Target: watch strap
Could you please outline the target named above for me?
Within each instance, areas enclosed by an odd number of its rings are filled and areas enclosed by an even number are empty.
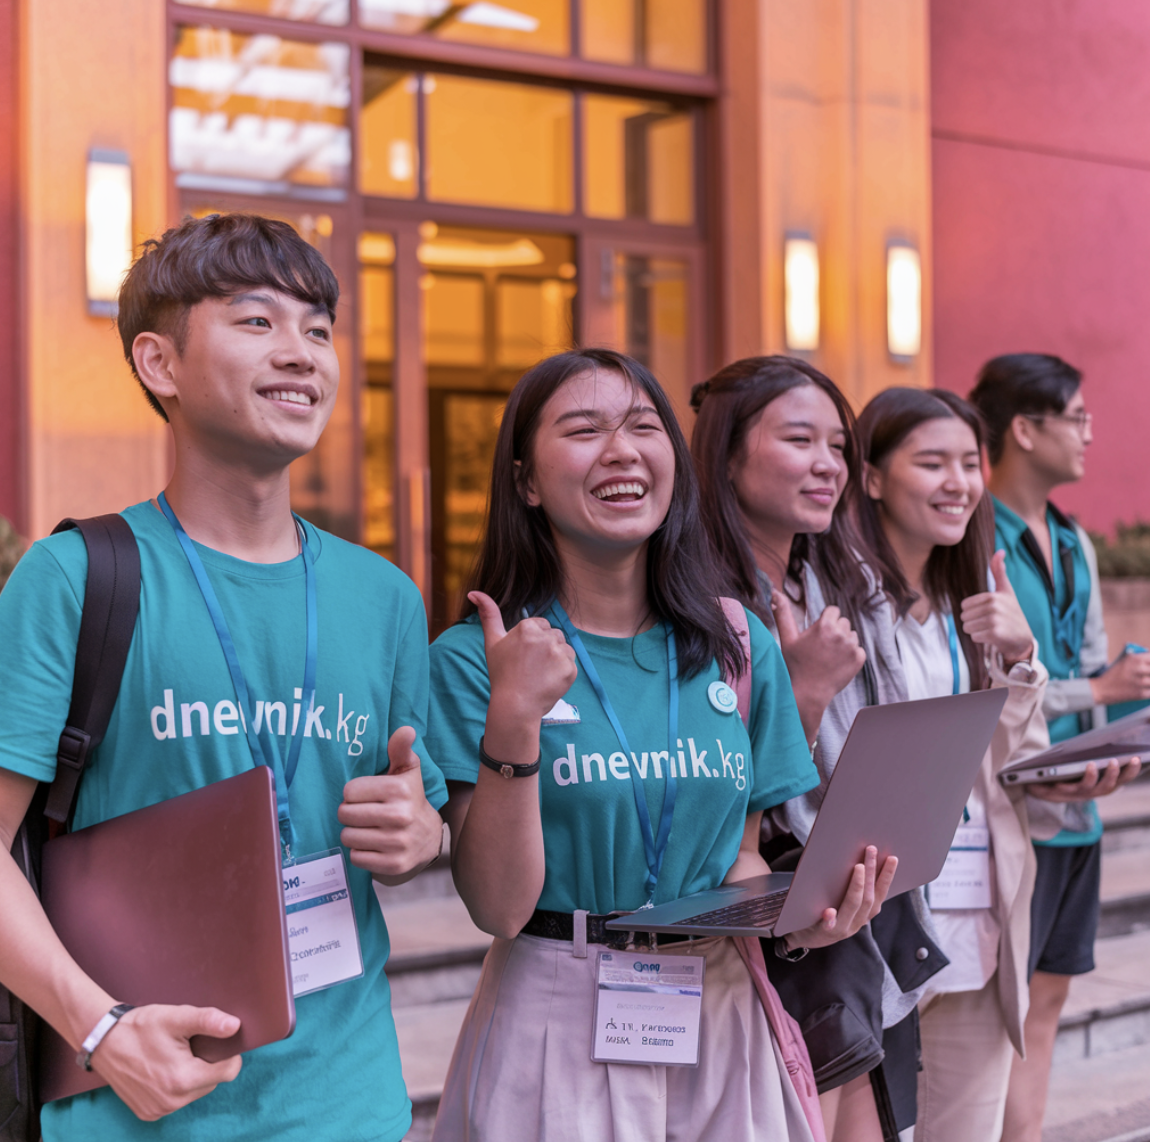
[[[108,1033],[119,1020],[130,1011],[134,1009],[134,1005],[126,1004],[118,1004],[101,1018],[83,1043],[76,1057],[76,1063],[84,1070],[90,1072],[92,1055]]]
[[[490,757],[484,749],[484,740],[481,736],[479,747],[479,760],[482,765],[500,774],[503,778],[508,779],[516,777],[527,777],[535,775],[541,767],[541,754],[534,763],[515,765],[499,761]]]

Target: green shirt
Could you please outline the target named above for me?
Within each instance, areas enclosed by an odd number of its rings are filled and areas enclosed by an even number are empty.
[[[1005,549],[1007,573],[1038,646],[1038,654],[1053,680],[1079,677],[1079,663],[1091,587],[1090,570],[1073,523],[1051,503],[1047,505],[1046,518],[1054,554],[1053,567],[1049,569],[1036,540],[1022,518],[995,497],[996,547]],[[1036,843],[1061,846],[1091,844],[1100,839],[1103,826],[1092,803],[1089,815],[1090,827],[1086,832],[1064,829],[1050,841]],[[1063,741],[1083,731],[1077,712],[1053,719],[1048,726],[1052,743]]]
[[[397,1142],[411,1123],[384,971],[389,937],[367,872],[348,865],[365,967],[364,977],[296,1000],[297,1024],[292,1037],[247,1053],[239,1078],[154,1124],[139,1121],[109,1088],[51,1103],[43,1111],[44,1142],[172,1141]],[[209,614],[171,526],[146,502],[123,512],[139,541],[142,569],[140,612],[120,692],[105,738],[81,783],[75,825],[82,827],[177,795],[247,770],[253,763],[246,737],[239,728],[233,686]],[[315,563],[319,631],[316,702],[312,716],[301,710],[302,751],[289,798],[302,856],[339,845],[337,812],[347,780],[386,771],[388,736],[404,724],[424,734],[427,702],[427,644],[424,608],[414,585],[382,558],[306,525]],[[74,530],[37,543],[21,560],[0,599],[0,767],[48,782],[54,775],[56,744],[68,712],[87,563],[83,540]],[[271,724],[283,743],[298,714],[304,662],[304,578],[302,557],[278,564],[250,564],[201,546],[199,550],[229,625],[256,709],[255,721]],[[427,796],[436,808],[447,798],[443,779],[417,738]]]
[[[721,713],[708,698],[708,686],[722,677],[716,663],[691,679],[680,679],[679,740],[669,743],[667,650],[661,623],[630,640],[580,633],[626,734],[633,758],[628,758],[582,670],[564,699],[578,709],[578,725],[544,725],[541,735],[540,797],[545,851],[545,881],[538,908],[566,912],[584,909],[596,914],[635,909],[646,903],[647,867],[631,782],[640,779],[655,831],[661,815],[669,766],[675,765],[678,792],[668,846],[654,900],[659,903],[716,886],[729,870],[739,849],[747,816],[806,792],[818,784],[781,653],[757,617],[749,614],[753,668],[749,735],[737,710]],[[475,617],[446,630],[431,647],[431,708],[427,744],[448,779],[475,783],[479,769],[478,752],[490,693],[481,626]]]

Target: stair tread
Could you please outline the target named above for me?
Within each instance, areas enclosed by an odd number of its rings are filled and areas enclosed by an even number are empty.
[[[394,1014],[403,1073],[409,1096],[415,1102],[439,1098],[456,1040],[470,1001],[465,999],[417,1005],[396,1010]]]
[[[453,896],[400,903],[388,905],[385,898],[383,909],[391,944],[392,963],[400,963],[453,953],[468,954],[480,959],[491,943],[491,937],[476,927],[459,896]]]
[[[1096,803],[1105,826],[1109,828],[1119,827],[1128,822],[1135,822],[1144,818],[1150,818],[1150,781],[1137,781],[1125,786],[1109,796],[1098,799]]]
[[[1095,1012],[1115,1011],[1135,1007],[1150,1007],[1150,975],[1145,968],[1150,958],[1150,930],[1098,940],[1095,945],[1096,968],[1093,972],[1073,978],[1068,999],[1063,1011],[1061,1022],[1063,1026],[1078,1022]]]
[[[1102,861],[1101,880],[1101,894],[1103,902],[1135,896],[1150,895],[1150,863],[1144,850],[1131,850],[1106,853]]]
[[[1117,1139],[1150,1124],[1150,1105],[1146,1077],[1150,1072],[1150,1043],[1092,1058],[1056,1065],[1053,1071],[1043,1128],[1043,1142],[1104,1142]]]

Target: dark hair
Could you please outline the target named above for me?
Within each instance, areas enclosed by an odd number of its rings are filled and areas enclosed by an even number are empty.
[[[602,369],[617,373],[652,402],[670,439],[674,451],[675,471],[670,507],[664,521],[649,540],[647,563],[647,597],[654,616],[669,623],[675,632],[680,673],[692,677],[717,660],[725,673],[738,673],[742,666],[742,650],[719,605],[720,584],[712,577],[714,560],[700,519],[698,491],[688,447],[667,396],[652,374],[639,361],[605,348],[564,352],[541,361],[519,379],[505,406],[495,448],[488,514],[480,551],[465,592],[461,619],[476,611],[465,593],[479,589],[497,601],[508,627],[519,619],[524,608],[533,614],[546,608],[559,594],[565,576],[544,509],[527,505],[520,488],[530,477],[534,460],[533,445],[543,407],[560,386],[574,377]]]
[[[764,407],[791,389],[815,384],[833,402],[846,436],[844,453],[848,481],[834,511],[830,528],[820,535],[798,534],[793,541],[786,574],[802,588],[804,560],[812,565],[828,601],[838,606],[857,631],[859,616],[882,598],[868,581],[860,557],[861,543],[852,520],[851,504],[859,487],[861,468],[854,413],[836,385],[821,372],[802,360],[781,356],[763,356],[736,361],[692,389],[692,403],[698,414],[691,445],[699,481],[705,524],[730,578],[730,590],[771,626],[770,601],[760,588],[755,557],[728,473],[731,462],[742,454],[748,433]]]
[[[994,545],[994,514],[990,494],[985,490],[973,513],[961,542],[953,546],[935,545],[928,559],[923,583],[932,603],[949,609],[955,617],[958,636],[970,670],[972,690],[984,688],[989,681],[982,654],[957,621],[963,599],[987,591],[989,565]],[[864,408],[858,419],[859,444],[864,458],[871,466],[881,469],[891,454],[919,424],[935,419],[961,419],[972,431],[980,451],[984,443],[984,426],[977,409],[950,391],[894,387],[879,393]],[[882,528],[877,503],[865,494],[858,498],[859,526],[874,555],[885,588],[900,615],[904,615],[917,599]]]
[[[117,323],[126,359],[136,379],[140,380],[131,351],[136,336],[142,332],[156,332],[171,337],[178,353],[182,353],[186,344],[188,311],[208,297],[227,297],[247,287],[269,287],[302,301],[324,307],[334,323],[339,293],[338,280],[321,255],[287,223],[251,214],[235,213],[185,219],[180,225],[143,244],[143,252],[130,269],[120,289]],[[152,408],[168,420],[158,399],[140,383]]]
[[[1019,353],[997,356],[982,366],[976,384],[969,395],[970,402],[979,410],[985,423],[989,458],[992,465],[997,464],[1003,456],[1005,438],[1016,415],[1037,415],[1048,412],[1061,413],[1080,386],[1083,377],[1081,372],[1057,356],[1033,353]]]

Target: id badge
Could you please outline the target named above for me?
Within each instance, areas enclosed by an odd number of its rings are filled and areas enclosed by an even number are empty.
[[[599,953],[593,1040],[591,1058],[597,1062],[697,1066],[699,1059],[702,997],[705,957],[661,954],[657,951],[634,952],[603,952]]]
[[[287,917],[293,993],[296,998],[362,976],[364,972],[357,927],[348,884],[346,867],[342,849],[335,849],[307,856],[281,870]]]
[[[928,900],[931,909],[940,910],[990,908],[992,903],[990,877],[989,846],[989,829],[983,826],[961,825],[957,830],[941,874],[928,885]]]

